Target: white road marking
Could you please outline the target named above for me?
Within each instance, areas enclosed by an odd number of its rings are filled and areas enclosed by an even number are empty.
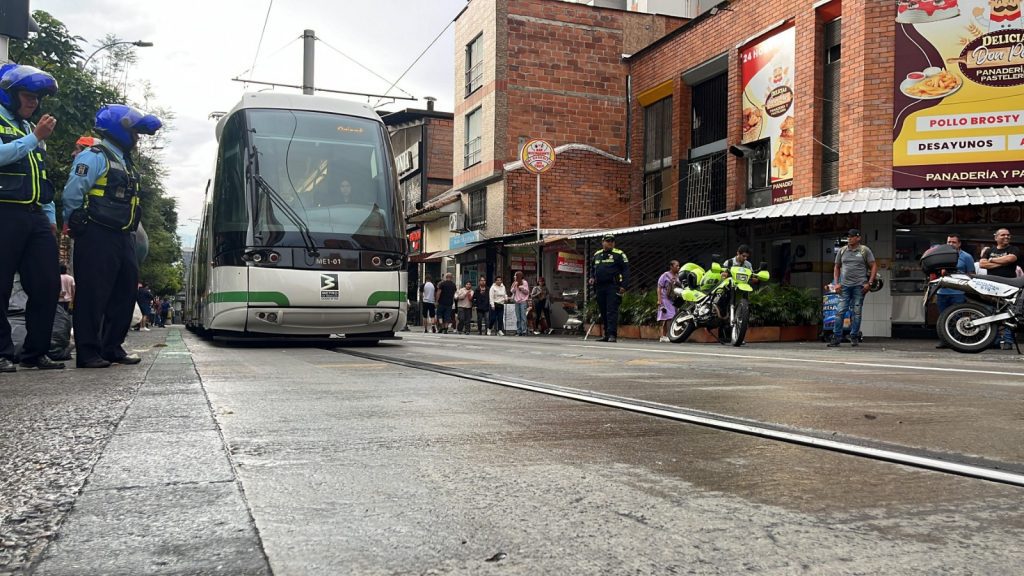
[[[947,368],[927,366],[921,366],[833,360],[824,360],[804,358],[796,358],[776,356],[757,356],[738,354],[681,351],[677,350],[663,350],[623,347],[615,347],[574,344],[569,346],[610,350],[623,350],[665,354],[719,357],[737,359],[774,361],[778,362],[793,361],[800,363],[812,363],[895,369],[962,373],[974,375],[992,375],[1024,378],[1024,373],[962,368]],[[1020,386],[1024,384],[1006,384],[985,382],[989,384]]]

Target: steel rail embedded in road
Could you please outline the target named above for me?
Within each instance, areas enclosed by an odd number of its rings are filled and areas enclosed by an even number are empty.
[[[649,415],[696,425],[856,456],[961,476],[1024,487],[1024,474],[1001,470],[993,463],[989,467],[946,460],[937,457],[918,455],[889,448],[876,447],[818,437],[809,434],[791,431],[778,426],[705,412],[539,382],[511,378],[424,362],[345,349],[334,348],[334,351],[353,356],[456,377],[549,395],[596,405]]]

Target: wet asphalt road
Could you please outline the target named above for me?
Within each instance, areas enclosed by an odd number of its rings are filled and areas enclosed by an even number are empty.
[[[52,385],[26,374],[0,376],[5,471],[15,471],[0,492],[0,546],[34,515],[47,521],[17,549],[23,562],[9,561],[6,569],[48,574],[489,574],[736,574],[1017,574],[1024,561],[1020,488],[744,436],[428,372],[317,348],[241,347],[209,343],[173,329],[164,348],[140,341],[148,361],[71,388],[73,369]],[[1015,354],[993,351],[973,358],[937,350],[925,342],[870,342],[857,349],[827,350],[817,344],[751,345],[738,349],[710,345],[627,342],[610,345],[556,337],[488,337],[403,333],[404,342],[353,349],[735,416],[838,437],[875,441],[1020,469],[1024,365]],[[45,430],[56,439],[35,451],[54,454],[27,467],[24,449],[8,458],[8,448],[31,439],[27,414],[48,409]],[[28,478],[69,459],[80,462],[61,490],[28,482]],[[49,509],[7,499],[15,491],[62,494]],[[66,435],[91,439],[60,453]],[[16,410],[7,400],[27,396]]]

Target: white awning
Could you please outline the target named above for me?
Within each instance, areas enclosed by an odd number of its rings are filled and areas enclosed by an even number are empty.
[[[870,213],[976,205],[1000,204],[1024,202],[1024,187],[912,190],[895,190],[888,188],[865,188],[838,194],[799,199],[787,203],[718,215],[721,220],[742,220],[854,213]]]
[[[606,234],[626,235],[704,222],[722,222],[836,214],[891,212],[907,210],[952,207],[958,206],[1024,203],[1024,186],[957,189],[900,190],[889,188],[864,188],[836,194],[804,198],[785,203],[653,224],[591,232],[570,236],[571,239],[599,238]]]

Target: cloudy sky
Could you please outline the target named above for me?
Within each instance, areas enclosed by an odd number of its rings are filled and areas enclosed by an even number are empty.
[[[129,82],[149,80],[159,105],[172,110],[176,116],[163,155],[170,174],[165,186],[178,201],[181,239],[185,247],[193,244],[205,183],[212,171],[216,146],[210,112],[230,110],[244,92],[266,88],[232,81],[234,77],[299,85],[302,77],[302,31],[310,27],[322,41],[316,44],[315,86],[331,89],[381,93],[391,85],[334,51],[340,51],[389,81],[395,81],[465,5],[466,0],[179,0],[86,0],[31,0],[32,10],[45,10],[66,24],[72,34],[84,37],[83,50],[88,56],[106,34],[113,34],[122,39],[152,41],[154,47],[138,49],[138,63],[129,72]],[[438,109],[452,111],[454,78],[454,37],[452,25],[397,85],[417,98],[436,96]],[[399,101],[384,105],[382,109],[425,108],[426,101]],[[252,66],[268,6],[270,14],[254,70],[246,72]],[[279,91],[294,93],[299,91],[278,87]]]

